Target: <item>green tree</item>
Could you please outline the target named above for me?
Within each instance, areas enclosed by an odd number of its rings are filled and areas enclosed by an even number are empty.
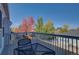
[[[62,33],[68,32],[69,30],[69,26],[65,24],[66,25],[64,25],[61,27],[59,32]]]
[[[35,29],[36,32],[43,32],[43,20],[42,16],[39,16],[37,22]]]
[[[43,30],[43,32],[50,33],[54,33],[55,32],[55,28],[54,25],[51,20],[47,20],[49,21],[44,25]]]
[[[79,26],[78,28],[75,30],[79,30]]]

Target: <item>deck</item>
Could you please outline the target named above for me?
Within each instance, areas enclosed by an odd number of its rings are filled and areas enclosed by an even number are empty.
[[[63,35],[58,35],[54,34],[56,35],[52,34],[48,34],[38,33],[31,33],[35,35],[34,36],[31,42],[34,43],[38,43],[54,51],[55,51],[56,55],[75,55],[79,54],[79,51],[78,44],[79,46],[78,41],[79,37],[69,36],[65,35],[67,36]],[[17,48],[18,47],[17,42],[18,44],[18,40],[22,39],[22,35],[26,33],[15,33],[13,34],[12,32],[11,37],[11,39],[10,44],[5,47],[3,51],[3,55],[14,55],[14,53],[13,53],[15,48]],[[47,40],[47,38],[50,36],[52,36],[51,40]],[[40,55],[38,52],[37,55]],[[41,47],[40,50],[42,49]],[[41,34],[41,35],[40,36],[40,34]],[[75,43],[74,44],[74,42],[75,42]]]

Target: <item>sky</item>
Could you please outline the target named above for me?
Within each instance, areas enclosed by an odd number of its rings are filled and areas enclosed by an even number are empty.
[[[10,2],[9,7],[10,19],[12,22],[12,27],[15,26],[19,26],[24,18],[26,18],[30,16],[34,16],[33,17],[35,21],[36,22],[39,16],[42,16],[43,18],[43,22],[46,23],[47,23],[48,19],[52,20],[52,22],[53,22],[55,27],[58,28],[56,27],[60,27],[65,24],[68,24],[70,28],[75,28],[79,27],[79,4],[75,3],[77,4],[65,4],[67,3],[63,4],[65,3],[61,4],[51,3],[48,4],[44,3],[42,4],[38,3],[40,4],[36,3],[38,4],[33,3],[29,4],[30,3],[24,3],[26,4],[22,3],[17,4],[11,3]]]

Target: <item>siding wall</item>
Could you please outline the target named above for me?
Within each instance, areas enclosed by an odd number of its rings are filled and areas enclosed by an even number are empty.
[[[0,28],[1,31],[0,31],[0,51],[2,47],[2,45],[5,45],[3,46],[3,51],[2,51],[2,54],[5,54],[5,49],[10,49],[8,47],[10,42],[10,25],[11,25],[11,23],[10,20],[7,18],[7,15],[5,14],[5,11],[2,4],[0,4],[0,10],[2,12],[2,22],[1,23],[2,23],[2,28]],[[3,35],[4,34],[4,35]],[[3,38],[4,38],[4,39]],[[4,53],[3,53],[4,52]],[[7,54],[7,53],[6,54]]]

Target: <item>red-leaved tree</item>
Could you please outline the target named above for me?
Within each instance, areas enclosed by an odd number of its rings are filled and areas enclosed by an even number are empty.
[[[31,15],[28,19],[28,23],[29,29],[30,32],[34,32],[34,20],[32,16]]]
[[[21,30],[20,28],[21,32],[27,32],[27,20],[25,19],[23,19],[21,26]]]
[[[19,30],[21,31],[19,32],[34,32],[34,20],[32,16],[31,16],[29,17],[27,18],[29,19],[23,19],[22,23]]]

